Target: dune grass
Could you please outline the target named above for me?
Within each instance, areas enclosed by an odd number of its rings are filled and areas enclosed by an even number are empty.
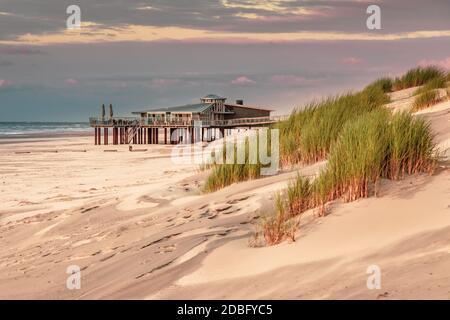
[[[425,84],[431,80],[437,78],[445,78],[445,73],[439,67],[433,66],[429,66],[427,67],[419,67],[409,70],[406,74],[401,77],[399,77],[394,80],[392,89],[395,91],[401,90],[417,86],[420,86]]]
[[[349,122],[353,122],[360,117],[373,111],[381,109],[383,105],[389,102],[388,92],[423,85],[424,89],[417,98],[415,109],[422,108],[434,103],[438,97],[431,89],[436,88],[442,88],[445,84],[445,74],[439,67],[431,66],[429,67],[420,67],[410,70],[404,75],[393,80],[387,77],[377,80],[370,84],[362,91],[328,98],[319,102],[314,102],[295,110],[288,119],[277,124],[276,128],[280,130],[280,163],[283,167],[299,164],[309,164],[326,159],[329,155],[331,147],[337,140],[344,126]],[[211,174],[207,179],[204,190],[208,192],[212,192],[236,182],[259,178],[260,165],[246,163],[244,164],[221,164],[213,165]]]
[[[432,79],[431,80],[427,82],[424,86],[416,90],[414,94],[417,95],[419,95],[427,92],[430,91],[442,88],[446,88],[447,86],[447,82],[445,77],[440,77]]]
[[[403,76],[396,79],[382,78],[370,84],[362,91],[328,98],[320,102],[314,102],[301,109],[296,109],[287,120],[280,122],[274,127],[280,131],[280,161],[282,166],[312,163],[327,159],[327,165],[313,181],[300,176],[290,182],[286,190],[276,195],[276,213],[264,217],[259,225],[260,231],[255,234],[258,239],[261,235],[267,245],[277,244],[286,239],[294,241],[300,218],[303,212],[314,208],[318,209],[319,215],[324,215],[329,202],[338,199],[348,202],[377,193],[380,179],[400,180],[406,175],[422,172],[432,173],[436,166],[435,146],[429,125],[424,120],[414,117],[407,112],[393,114],[383,106],[390,101],[387,92],[423,85],[416,99],[417,107],[422,107],[434,103],[439,97],[438,89],[446,86],[445,75],[439,68],[433,67],[411,69]],[[213,164],[211,173],[207,179],[204,190],[208,192],[217,190],[233,183],[260,177],[261,163],[250,164],[247,145],[244,164]]]
[[[417,118],[406,112],[394,114],[390,123],[389,130],[390,134],[389,145],[389,156],[387,160],[387,164],[383,173],[383,177],[394,180],[402,179],[406,175],[414,174],[424,172],[431,174],[436,167],[437,161],[436,150],[436,146],[433,140],[434,136],[431,131],[430,124],[421,118]]]
[[[427,108],[436,104],[442,101],[443,100],[440,95],[439,91],[434,89],[429,89],[425,91],[422,91],[415,99],[413,105],[413,111],[416,111]]]
[[[233,142],[232,147],[234,150],[234,158],[232,163],[214,163],[205,167],[204,169],[212,169],[212,170],[208,177],[203,188],[203,192],[213,192],[237,182],[255,179],[259,178],[261,174],[261,168],[263,167],[258,156],[255,162],[250,159],[249,139],[247,136],[242,143],[244,143],[244,163],[238,163],[237,158],[237,147]],[[226,140],[221,151],[225,160],[226,155]],[[267,150],[270,157],[270,135],[268,130],[267,140],[269,145]],[[257,135],[256,140],[258,141],[259,137]]]
[[[285,221],[309,208],[318,207],[323,211],[327,202],[339,198],[349,201],[368,196],[371,190],[376,188],[377,182],[380,178],[399,179],[406,173],[411,174],[432,166],[431,159],[432,140],[427,125],[403,113],[393,116],[382,106],[389,102],[388,92],[420,85],[424,85],[429,89],[417,97],[428,102],[430,98],[422,95],[431,95],[431,88],[442,87],[445,73],[436,67],[419,67],[409,71],[403,76],[396,79],[382,78],[370,84],[362,91],[329,98],[319,102],[314,102],[301,109],[296,109],[287,120],[280,122],[274,127],[280,131],[280,163],[282,167],[300,164],[308,164],[328,159],[328,166],[314,182],[298,179],[288,187],[287,193],[280,202],[287,203],[285,213],[281,215]],[[248,147],[246,147],[245,164],[214,164],[210,166],[211,172],[206,181],[204,188],[204,192],[212,192],[237,182],[259,178],[262,165],[258,162],[252,165],[248,158]],[[279,217],[266,220],[266,224],[273,226]],[[422,151],[421,156],[414,156]]]
[[[448,75],[440,69],[436,68],[434,74],[435,72],[435,77],[431,78],[424,83],[423,87],[416,90],[414,94],[417,95],[414,102],[412,111],[417,111],[431,106],[443,101],[443,96],[442,98],[438,89],[447,88],[447,79]]]
[[[258,240],[261,234],[265,244],[270,245],[278,244],[279,243],[286,239],[293,241],[295,241],[295,237],[300,221],[294,217],[289,216],[289,212],[286,208],[286,205],[284,197],[281,193],[275,194],[275,205],[276,209],[275,214],[263,216],[260,231],[255,234],[254,243],[258,244]]]
[[[219,190],[236,182],[245,181],[255,179],[260,177],[260,166],[257,164],[223,164],[221,165],[214,165],[211,173],[208,177],[205,183],[203,191],[208,192],[213,192]]]
[[[375,88],[379,88],[385,93],[393,92],[392,91],[394,81],[391,78],[387,77],[383,77],[385,78],[381,78],[373,82],[366,87],[366,89]]]
[[[377,193],[378,182],[382,178],[397,180],[407,175],[421,172],[432,173],[436,166],[435,146],[429,125],[422,119],[414,118],[410,113],[398,113],[394,115],[384,109],[379,109],[363,115],[354,121],[346,123],[338,139],[331,148],[326,167],[313,182],[299,175],[294,181],[290,182],[286,191],[277,197],[277,211],[275,215],[278,225],[282,226],[289,225],[289,220],[299,216],[308,209],[317,208],[320,215],[324,215],[326,203],[340,198],[346,202],[353,201]],[[271,234],[271,238],[265,237],[267,245],[272,245],[280,242],[287,238],[292,239],[292,229],[287,234],[285,229],[272,229],[270,232],[266,230],[272,228],[272,224],[266,222],[271,219],[266,219],[262,223],[266,234]],[[298,223],[293,225],[298,227]]]
[[[389,99],[380,86],[370,86],[361,92],[353,94],[351,93],[336,97],[332,97],[318,103],[312,103],[308,105],[303,109],[298,109],[292,113],[288,120],[277,124],[280,131],[280,157],[282,165],[287,165],[301,163],[312,163],[325,159],[329,153],[331,145],[335,141],[346,122],[351,121],[366,113],[373,111],[389,101]]]

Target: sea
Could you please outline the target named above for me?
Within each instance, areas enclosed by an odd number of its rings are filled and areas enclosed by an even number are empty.
[[[0,138],[18,138],[22,137],[45,136],[70,135],[83,134],[87,134],[91,129],[88,122],[0,122]]]

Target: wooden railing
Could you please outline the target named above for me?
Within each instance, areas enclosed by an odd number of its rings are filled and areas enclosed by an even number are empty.
[[[108,119],[102,118],[97,118],[91,117],[90,119],[89,117],[90,126],[135,126],[140,124],[140,118],[132,117],[109,118]]]
[[[198,125],[206,127],[212,126],[217,127],[244,126],[262,124],[270,124],[285,120],[290,116],[271,116],[269,117],[263,117],[243,118],[224,120],[200,120],[172,119],[168,120],[162,119],[140,118],[126,117],[106,119],[98,118],[90,118],[90,125],[94,127],[97,126],[127,126],[131,127],[140,126],[191,126]]]
[[[206,121],[206,124],[210,123],[211,126],[225,126],[223,127],[230,126],[241,126],[261,124],[270,124],[287,119],[289,117],[287,116],[270,116],[268,117],[259,117],[245,118],[241,118],[225,120],[216,120]]]

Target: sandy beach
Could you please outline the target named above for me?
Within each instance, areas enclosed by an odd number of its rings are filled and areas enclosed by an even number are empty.
[[[201,188],[207,172],[201,172],[196,164],[174,164],[171,159],[172,146],[145,145],[146,152],[128,152],[128,146],[94,146],[92,137],[59,137],[0,144],[1,179],[0,184],[0,299],[168,299],[250,299],[261,298],[314,299],[331,298],[404,299],[431,298],[444,299],[450,297],[450,197],[450,175],[448,147],[450,136],[450,105],[447,101],[417,115],[430,120],[438,144],[444,152],[442,162],[434,175],[415,175],[401,181],[382,181],[379,196],[345,204],[338,201],[332,204],[332,213],[319,219],[313,209],[302,217],[300,230],[294,243],[285,242],[271,247],[250,247],[257,219],[272,210],[274,193],[286,187],[289,180],[297,175],[297,170],[285,171],[277,175],[233,185],[211,194],[202,193]],[[368,290],[366,269],[371,265],[378,265],[382,272],[382,287],[378,290]],[[71,264],[81,268],[81,290],[66,289],[67,269]],[[325,163],[298,168],[300,175],[314,176]],[[403,99],[410,99],[407,93],[395,99],[404,107]]]

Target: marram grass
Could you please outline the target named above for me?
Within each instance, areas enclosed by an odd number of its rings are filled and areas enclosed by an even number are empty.
[[[440,95],[439,91],[434,89],[429,89],[425,91],[421,90],[421,93],[417,96],[416,97],[413,104],[413,111],[416,111],[427,108],[436,104],[442,101],[443,100]]]
[[[276,126],[280,131],[280,160],[282,166],[313,162],[328,159],[328,164],[313,181],[299,176],[289,184],[287,190],[276,196],[276,213],[263,218],[260,227],[261,231],[256,233],[257,238],[262,235],[266,244],[272,245],[287,239],[295,240],[295,233],[299,226],[298,220],[303,212],[309,209],[318,208],[320,214],[324,214],[327,203],[339,198],[345,201],[351,201],[377,193],[377,185],[381,178],[397,180],[408,174],[423,172],[432,173],[436,166],[435,147],[429,125],[424,120],[412,117],[409,113],[398,113],[393,115],[382,106],[389,102],[388,92],[424,85],[424,89],[419,89],[415,108],[421,108],[436,102],[436,89],[444,87],[449,76],[436,67],[419,67],[409,71],[403,76],[395,79],[383,78],[371,83],[363,91],[328,98],[320,102],[314,102],[301,109],[296,109],[287,120],[280,122]],[[242,164],[218,164],[209,166],[212,170],[203,189],[209,193],[236,182],[259,178],[261,165],[248,163],[248,148],[246,148],[246,162]]]
[[[347,202],[370,196],[377,193],[378,182],[382,178],[397,180],[402,178],[406,175],[424,172],[432,174],[436,166],[435,146],[429,124],[422,119],[413,117],[410,113],[398,113],[393,115],[386,110],[380,109],[363,115],[354,121],[345,125],[338,139],[331,148],[326,168],[322,170],[317,178],[312,181],[300,176],[290,182],[286,191],[277,197],[277,211],[272,219],[264,219],[261,229],[271,237],[265,237],[267,245],[272,245],[280,242],[287,238],[294,240],[292,229],[286,227],[282,228],[271,229],[277,220],[277,226],[294,226],[298,228],[298,223],[293,223],[288,222],[298,217],[308,209],[319,208],[319,214],[324,215],[326,203],[340,198]]]
[[[255,179],[260,177],[263,166],[260,161],[259,156],[256,163],[251,163],[249,153],[249,139],[245,138],[243,142],[245,144],[244,149],[245,158],[243,163],[237,163],[237,149],[236,145],[233,145],[234,151],[234,160],[232,164],[223,163],[219,163],[208,165],[203,169],[211,169],[211,172],[207,178],[203,190],[205,192],[213,192],[237,182]],[[267,149],[270,157],[270,130],[267,130],[267,137],[268,145]],[[226,149],[226,140],[221,150],[222,150],[224,159],[225,159]],[[259,136],[256,140],[259,146]],[[259,150],[256,151],[259,155]]]
[[[329,98],[319,103],[311,103],[303,109],[294,111],[287,121],[279,123],[277,127],[280,129],[280,155],[282,165],[287,165],[299,163],[312,163],[325,159],[330,151],[331,146],[337,139],[343,127],[348,121],[352,121],[362,115],[379,108],[390,100],[383,91],[380,86],[370,86],[361,92],[354,94],[349,93],[345,95]]]
[[[401,77],[395,78],[393,85],[393,90],[395,91],[423,85],[433,79],[438,78],[445,78],[445,73],[441,69],[435,66],[430,66],[426,67],[420,67],[409,70],[406,74]]]
[[[446,88],[447,86],[447,82],[445,78],[446,77],[441,76],[443,77],[439,77],[432,79],[429,81],[422,87],[416,90],[415,93],[417,95],[430,91],[442,88]]]

